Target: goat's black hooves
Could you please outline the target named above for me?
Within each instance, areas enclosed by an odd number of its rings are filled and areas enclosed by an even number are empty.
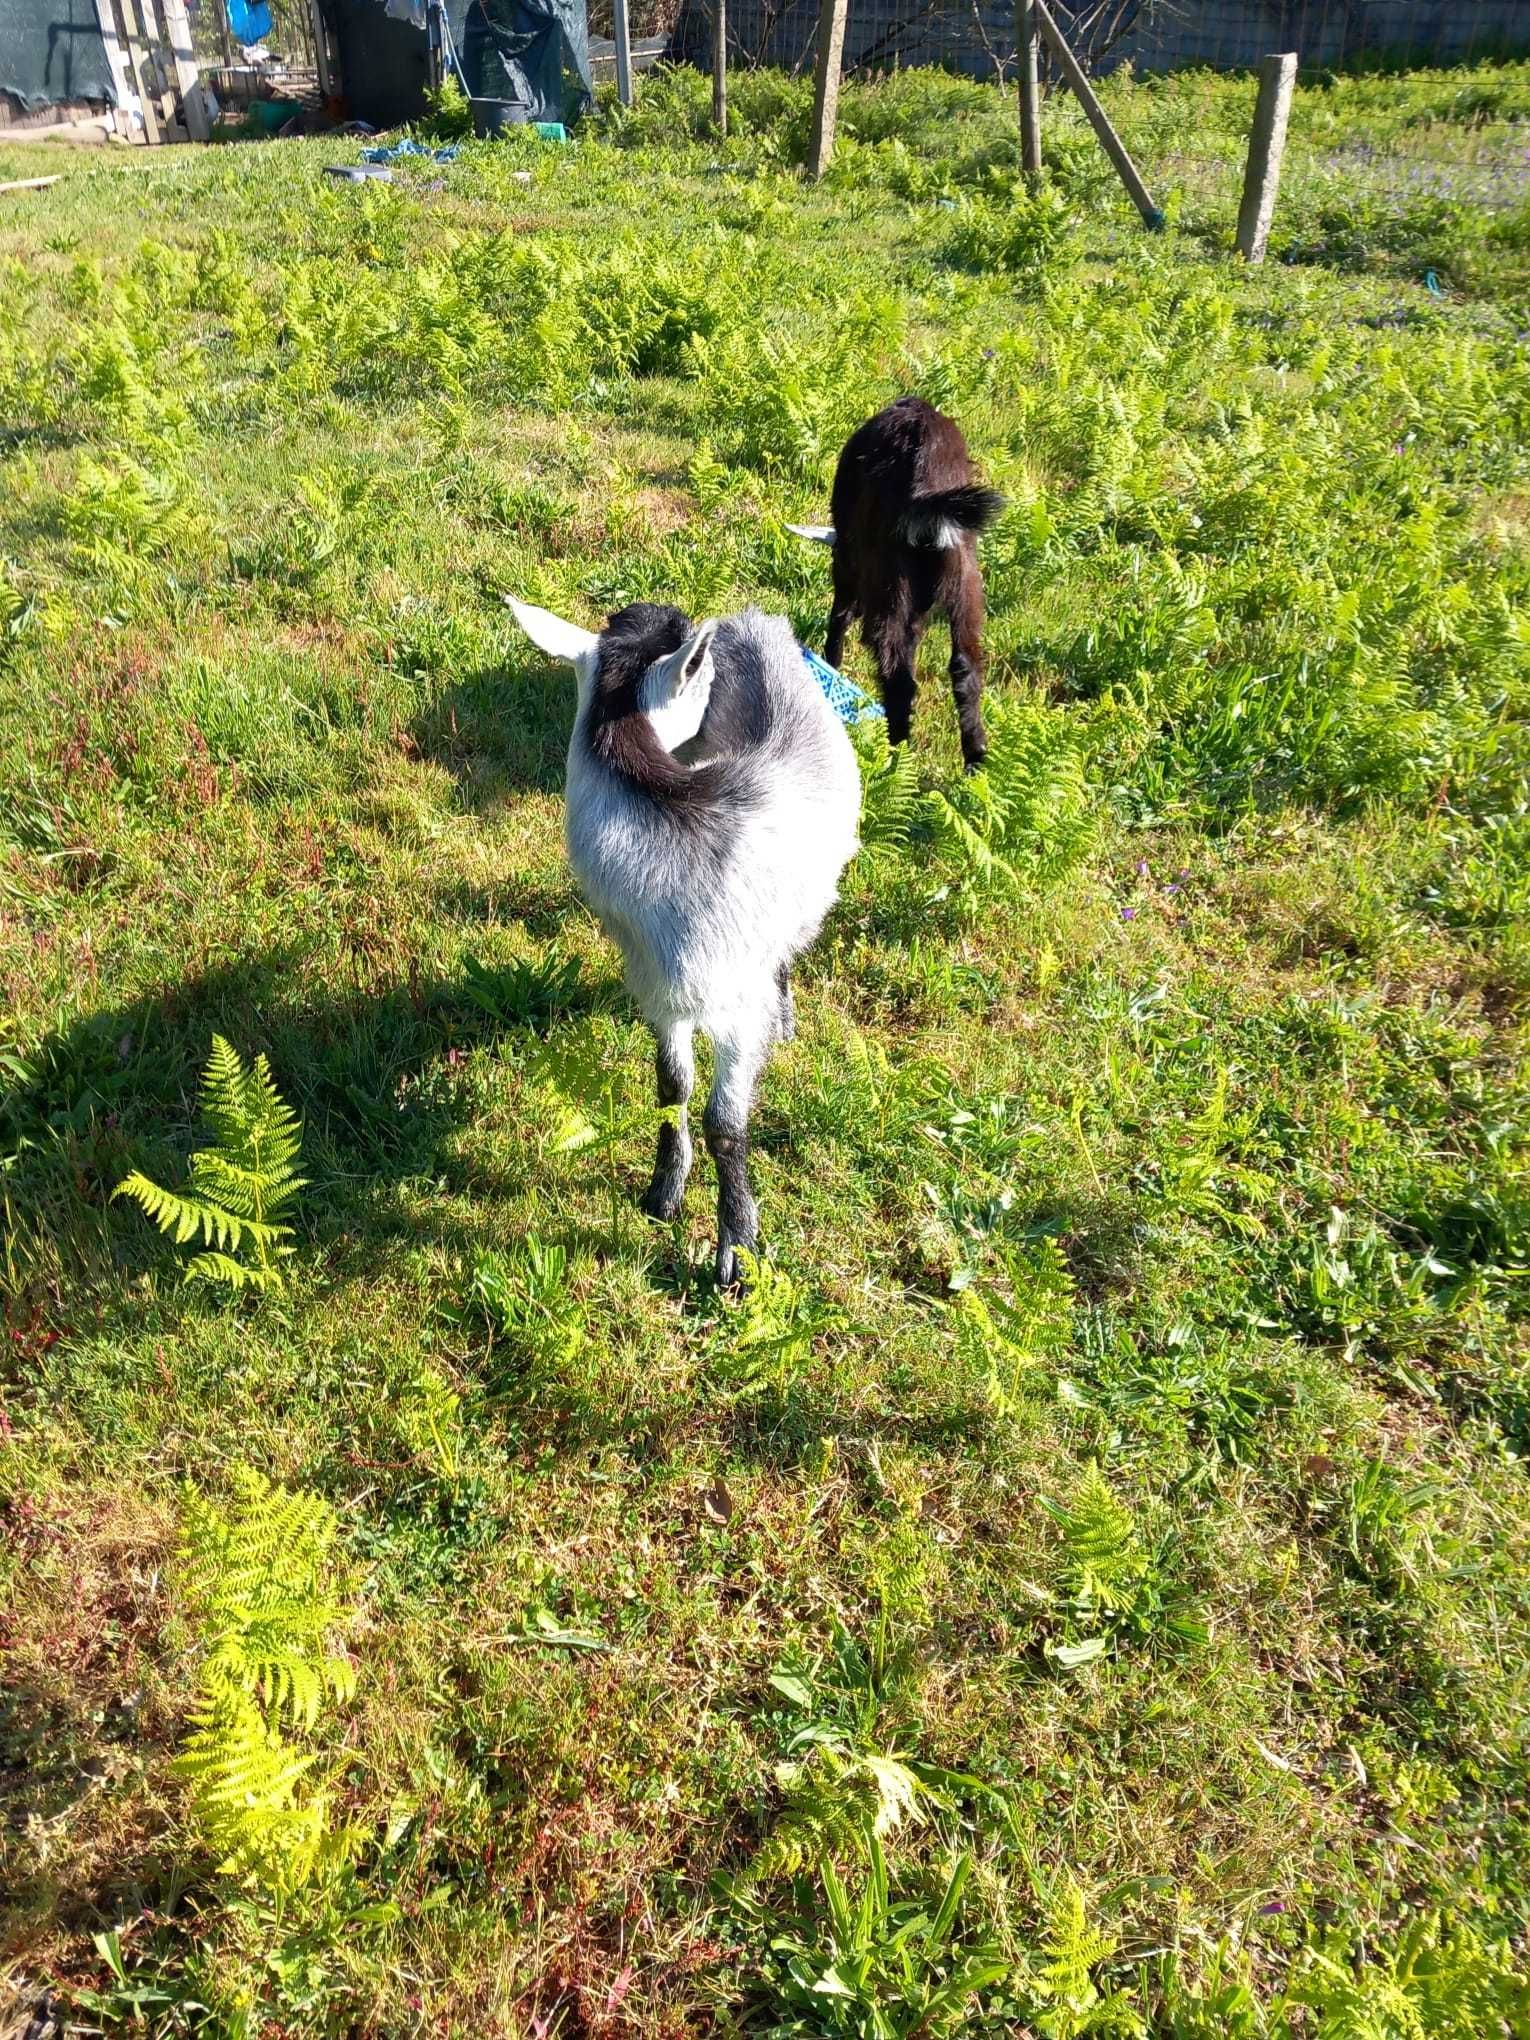
[[[715,1282],[719,1291],[730,1293],[737,1297],[746,1293],[748,1284],[734,1247],[730,1244],[723,1244],[718,1247],[715,1265]]]
[[[684,1185],[677,1186],[655,1180],[642,1199],[641,1208],[648,1217],[662,1223],[670,1222],[679,1215],[683,1203]]]
[[[986,748],[982,751],[964,757],[964,770],[969,776],[984,768],[988,756]]]

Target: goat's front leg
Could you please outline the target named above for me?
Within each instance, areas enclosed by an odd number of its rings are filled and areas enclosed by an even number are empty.
[[[767,994],[746,1022],[714,1035],[715,1077],[704,1115],[706,1143],[716,1165],[718,1184],[718,1238],[716,1277],[719,1287],[731,1287],[738,1279],[737,1249],[755,1249],[758,1230],[758,1213],[748,1173],[748,1124],[755,1086],[777,1023],[778,1009]]]
[[[842,556],[837,546],[833,558],[833,597],[827,628],[824,657],[828,665],[838,668],[842,658],[844,638],[857,606],[853,587],[842,577],[841,562]]]
[[[660,1109],[676,1108],[675,1120],[665,1120],[660,1124],[654,1174],[642,1206],[648,1215],[666,1222],[679,1212],[692,1163],[693,1152],[686,1109],[694,1084],[693,1025],[689,1022],[678,1022],[657,1031],[657,1090]]]

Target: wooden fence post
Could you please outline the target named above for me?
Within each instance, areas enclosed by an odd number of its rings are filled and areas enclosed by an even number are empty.
[[[633,105],[633,81],[628,0],[613,0],[613,32],[619,101],[625,108]]]
[[[327,102],[338,97],[338,80],[328,47],[327,32],[320,0],[309,0],[309,7],[317,72],[321,91]]]
[[[1022,162],[1026,177],[1033,181],[1040,177],[1042,166],[1037,28],[1031,0],[1017,0],[1017,33]]]
[[[848,0],[821,0],[819,23],[814,116],[809,156],[809,173],[816,182],[825,174],[833,155]]]
[[[142,142],[146,137],[133,126],[127,101],[136,92],[111,0],[95,0],[95,9],[116,97],[114,124],[117,133],[130,142]]]
[[[1051,46],[1067,82],[1080,101],[1097,137],[1148,227],[1161,229],[1165,216],[1155,204],[1129,154],[1114,129],[1079,62],[1043,0],[1027,0],[1041,31]]]
[[[1263,262],[1278,191],[1282,159],[1298,64],[1297,53],[1272,54],[1263,59],[1236,233],[1237,248],[1249,265]]]
[[[726,49],[727,19],[726,0],[713,0],[713,122],[718,135],[725,137],[727,133],[727,64]]]

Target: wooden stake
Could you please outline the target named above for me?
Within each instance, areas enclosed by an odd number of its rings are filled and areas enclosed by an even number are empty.
[[[0,193],[4,193],[45,188],[60,181],[60,174],[32,178],[0,182]]]
[[[633,85],[628,0],[613,0],[613,29],[619,102],[625,107],[633,105]]]
[[[1017,30],[1022,161],[1026,177],[1033,181],[1040,177],[1042,168],[1037,24],[1031,0],[1017,0]]]
[[[205,143],[210,139],[211,128],[193,49],[191,33],[185,10],[185,0],[161,0],[175,82],[179,92],[188,134],[193,141]]]
[[[1148,227],[1156,230],[1164,225],[1164,214],[1155,204],[1129,154],[1111,124],[1084,71],[1043,0],[1027,0],[1038,25],[1051,46],[1067,82],[1077,96],[1099,140]]]
[[[810,176],[816,181],[825,174],[833,155],[848,5],[848,0],[821,0],[818,35],[814,117],[808,164]]]
[[[1275,208],[1289,115],[1295,86],[1298,58],[1296,53],[1267,55],[1262,63],[1236,234],[1236,246],[1248,264],[1262,264]]]
[[[713,124],[719,136],[727,135],[727,72],[726,41],[727,27],[726,0],[713,0]]]

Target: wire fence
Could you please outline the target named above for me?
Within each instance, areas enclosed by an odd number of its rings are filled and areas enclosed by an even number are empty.
[[[1071,0],[1048,0],[1054,15],[1086,68],[1101,74],[1127,62],[1145,73],[1200,65],[1223,71],[1251,68],[1273,50],[1296,50],[1306,70],[1350,68],[1368,64],[1450,64],[1530,52],[1530,0]],[[1014,75],[1017,51],[1015,0],[851,0],[844,49],[846,73],[872,74],[919,63],[1006,81]],[[746,67],[772,65],[797,73],[813,66],[817,42],[819,0],[728,0],[729,63]],[[676,58],[707,63],[711,32],[711,0],[680,0],[670,44]],[[650,0],[657,22],[643,33],[663,32],[666,0]]]

